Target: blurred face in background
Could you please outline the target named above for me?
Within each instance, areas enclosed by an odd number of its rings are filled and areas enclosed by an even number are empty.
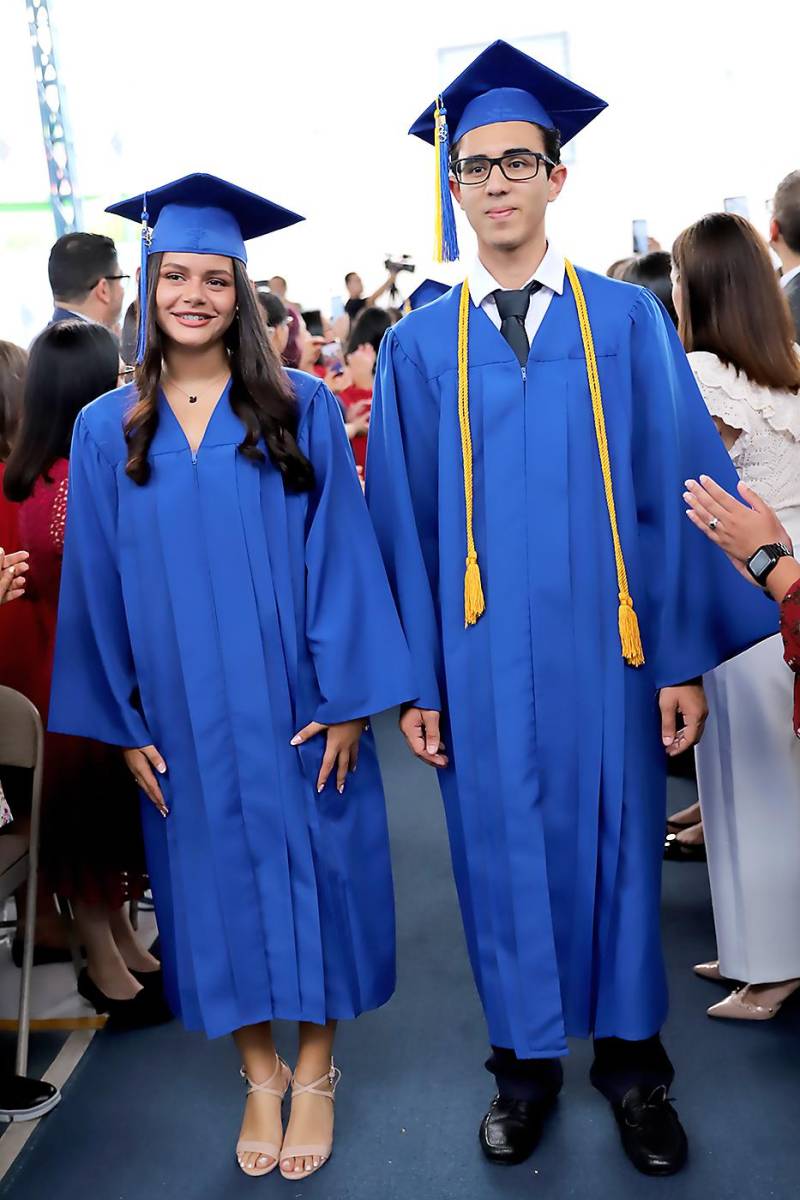
[[[363,292],[363,283],[360,276],[357,274],[352,274],[347,281],[347,287],[350,298],[359,299]]]
[[[268,326],[268,334],[272,345],[278,357],[282,358],[288,344],[290,329],[290,319],[287,315],[285,319],[275,326]]]
[[[534,240],[541,233],[548,204],[558,197],[566,179],[567,169],[561,165],[552,168],[549,178],[544,163],[539,162],[535,178],[508,180],[497,165],[493,166],[486,182],[472,184],[451,178],[450,185],[453,197],[463,210],[479,241],[494,249],[512,251]],[[514,153],[524,171],[525,151],[545,153],[544,133],[530,122],[514,121],[487,125],[471,131],[461,138],[457,148],[458,160],[481,156],[495,158]],[[469,180],[468,165],[462,178]]]
[[[673,257],[673,262],[671,270],[672,292],[673,303],[680,323],[682,315],[682,292],[678,268]]]

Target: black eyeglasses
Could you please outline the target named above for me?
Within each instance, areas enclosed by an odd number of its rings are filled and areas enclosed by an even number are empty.
[[[128,280],[132,277],[128,274],[118,273],[120,274],[114,274],[101,276],[100,279],[105,279],[110,281],[115,280]],[[96,286],[99,279],[92,286],[92,287]]]
[[[463,185],[480,185],[487,182],[494,166],[498,165],[502,174],[507,180],[514,182],[533,179],[539,174],[540,164],[544,163],[547,170],[557,166],[546,154],[524,150],[497,157],[473,156],[457,160],[451,165],[451,169],[458,182]]]

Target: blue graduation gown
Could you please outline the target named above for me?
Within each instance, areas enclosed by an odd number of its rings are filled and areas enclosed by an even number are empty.
[[[421,707],[444,710],[449,768],[440,772],[455,874],[470,957],[493,1044],[513,1048],[521,1058],[564,1055],[567,1035],[642,1038],[655,1034],[666,1016],[667,992],[659,938],[659,886],[665,810],[665,765],[656,689],[690,680],[776,630],[776,609],[744,581],[684,515],[684,480],[705,471],[731,489],[736,475],[700,396],[674,328],[649,292],[581,271],[596,343],[622,542],[648,663],[639,671],[623,664],[618,633],[615,565],[577,313],[571,289],[554,298],[531,348],[525,378],[510,347],[483,311],[471,307],[469,392],[474,450],[474,529],[488,609],[475,626],[464,628],[465,499],[457,397],[458,288],[403,319],[382,342],[372,413],[366,476],[368,503],[412,654]]]
[[[223,392],[196,458],[164,396],[151,452],[152,478],[140,488],[126,476],[122,416],[134,399],[132,384],[98,399],[80,415],[73,438],[65,550],[49,728],[130,748],[155,743],[169,766],[162,785],[170,815],[166,820],[143,797],[143,820],[169,999],[186,1025],[216,1036],[272,1017],[312,1021],[351,1017],[386,1002],[394,988],[394,909],[385,808],[372,735],[362,737],[358,769],[339,796],[334,775],[318,797],[315,784],[325,745],[324,733],[297,750],[289,742],[311,720],[332,723],[373,714],[413,695],[408,653],[362,496],[337,401],[317,379],[290,372],[300,411],[299,446],[315,467],[317,485],[311,494],[288,495],[272,463],[254,464],[236,451],[245,431]]]

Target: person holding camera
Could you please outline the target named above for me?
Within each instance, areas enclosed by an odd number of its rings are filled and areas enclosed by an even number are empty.
[[[409,269],[402,260],[396,263],[387,259],[386,266],[389,273],[384,281],[368,298],[363,295],[364,287],[363,282],[359,274],[354,271],[348,272],[345,277],[345,284],[349,297],[345,303],[345,311],[352,323],[364,309],[375,306],[377,302],[387,291],[395,295],[398,274],[405,269]]]

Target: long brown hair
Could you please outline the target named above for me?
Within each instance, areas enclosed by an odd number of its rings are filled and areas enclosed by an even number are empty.
[[[238,312],[224,339],[229,358],[232,380],[230,405],[246,427],[246,435],[238,449],[243,456],[253,461],[264,461],[264,455],[258,444],[262,438],[271,460],[281,473],[287,490],[299,492],[312,490],[314,483],[314,470],[297,445],[298,410],[289,383],[271,346],[262,314],[243,264],[234,259],[233,264]],[[158,424],[158,391],[163,365],[165,339],[156,321],[156,295],[162,256],[154,253],[148,263],[147,296],[147,326],[144,358],[135,375],[138,399],[125,420],[124,430],[128,449],[127,473],[139,486],[148,483],[151,471],[148,455]]]
[[[25,350],[10,341],[0,341],[0,462],[5,462],[10,454],[14,438],[21,419],[24,384],[28,356]]]
[[[6,498],[20,503],[30,496],[39,478],[51,483],[49,472],[56,460],[69,458],[73,427],[81,409],[100,396],[116,388],[119,368],[119,350],[117,340],[110,330],[99,323],[76,320],[51,324],[36,338],[31,347],[25,383],[22,419],[4,474],[3,486]]]
[[[709,351],[755,383],[776,390],[800,391],[800,360],[794,346],[794,326],[765,244],[751,223],[736,213],[712,213],[685,230],[676,240],[672,251],[681,299],[679,333],[686,351]]]

